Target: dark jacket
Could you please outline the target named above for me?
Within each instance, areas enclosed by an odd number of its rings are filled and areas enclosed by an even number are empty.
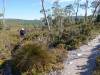
[[[25,32],[26,34],[25,30],[20,30],[20,36],[25,36]]]

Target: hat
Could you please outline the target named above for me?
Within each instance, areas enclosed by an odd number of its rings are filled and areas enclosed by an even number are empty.
[[[24,28],[20,29],[23,30],[24,30]]]

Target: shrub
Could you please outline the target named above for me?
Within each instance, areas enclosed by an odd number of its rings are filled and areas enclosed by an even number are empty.
[[[100,70],[100,57],[99,55],[96,59],[97,68],[99,68]]]
[[[100,56],[96,58],[96,68],[94,72],[93,71],[93,75],[100,75]]]
[[[37,73],[38,72],[48,71],[48,68],[50,70],[52,68],[51,65],[52,64],[56,63],[56,58],[53,54],[48,51],[48,49],[38,44],[35,44],[33,43],[28,42],[21,47],[23,48],[21,48],[16,51],[14,56],[13,59],[16,65],[20,70],[20,71],[24,72],[28,71],[32,71],[32,69],[35,69]]]
[[[66,48],[69,50],[75,49],[79,47],[80,43],[80,40],[75,38],[70,39],[67,43],[66,41]]]
[[[1,21],[0,22],[0,31],[3,27],[3,25]]]
[[[93,75],[100,75],[100,70],[97,70],[93,72]]]
[[[88,37],[87,37],[83,35],[79,35],[75,38],[78,40],[79,40],[80,44],[82,43],[86,43]]]
[[[96,22],[100,22],[100,15],[97,15]]]
[[[80,35],[81,34],[85,36],[90,36],[91,34],[92,26],[87,24],[83,24],[79,27],[80,31]]]
[[[69,30],[65,30],[64,28],[64,31],[60,34],[62,35],[57,35],[55,38],[53,44],[54,42],[54,46],[56,46],[60,44],[65,44],[65,47],[63,48],[66,48],[70,50],[70,49],[74,49],[79,47],[81,45],[79,44],[86,43],[88,39],[90,39],[91,36],[92,26],[87,24],[83,24],[81,25],[76,25],[78,26],[74,27],[74,30],[69,28]]]

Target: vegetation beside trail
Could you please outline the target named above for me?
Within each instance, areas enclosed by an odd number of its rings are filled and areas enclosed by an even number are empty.
[[[49,73],[51,70],[56,71],[54,70],[59,70],[63,69],[64,65],[63,64],[64,59],[67,58],[67,51],[69,50],[73,50],[79,47],[81,47],[79,46],[88,42],[88,41],[100,33],[99,29],[99,25],[97,24],[92,25],[88,24],[83,24],[85,23],[79,24],[81,23],[72,25],[74,24],[64,28],[63,32],[59,32],[57,29],[53,28],[52,29],[50,33],[47,29],[48,28],[35,27],[31,25],[26,27],[27,26],[21,25],[11,26],[10,29],[4,30],[0,30],[0,35],[3,35],[1,36],[0,37],[0,61],[1,59],[0,64],[4,63],[4,60],[11,59],[12,59],[14,67],[16,67],[22,74],[23,75],[41,75],[45,73]],[[20,40],[19,31],[23,26],[26,29],[27,33],[23,41],[21,43]]]
[[[5,22],[2,22],[2,19],[0,19],[0,69],[4,68],[5,65],[4,65],[6,61],[11,60],[12,64],[11,62],[12,73],[14,74],[19,71],[23,75],[43,75],[46,73],[50,73],[51,71],[55,71],[60,70],[64,68],[63,61],[68,58],[67,57],[68,51],[72,50],[76,50],[78,48],[82,45],[87,43],[89,40],[93,39],[96,35],[100,34],[100,14],[99,8],[100,2],[96,1],[96,4],[94,0],[93,3],[92,1],[93,5],[91,3],[89,4],[88,5],[88,0],[86,0],[85,4],[80,4],[80,1],[78,0],[74,0],[76,1],[75,5],[71,4],[69,4],[64,7],[60,6],[59,1],[60,0],[55,1],[53,4],[52,8],[48,10],[45,9],[44,4],[44,0],[41,0],[42,8],[43,9],[39,12],[45,16],[39,20],[35,20],[34,22],[30,20],[31,21],[24,20],[20,20],[16,19],[16,20],[9,19],[5,19]],[[21,41],[21,36],[20,38],[19,32],[21,28],[25,28],[26,32],[25,38]],[[84,13],[85,15],[81,17],[78,15],[79,9],[80,8],[84,9],[85,12]],[[89,7],[93,7],[91,8],[94,9],[92,14],[89,16],[87,15],[87,11]],[[96,75],[100,74],[99,73],[100,68],[97,68],[95,72],[93,73]],[[97,64],[98,66],[100,62],[98,61],[100,60],[98,56],[97,60]],[[52,12],[48,11],[51,10]]]
[[[69,50],[73,50],[77,48],[81,45],[88,42],[91,38],[92,39],[91,37],[98,35],[100,31],[97,29],[99,29],[99,25],[97,24],[93,25],[81,23],[82,24],[78,23],[79,24],[69,24],[71,25],[64,28],[63,32],[61,32],[56,28],[52,28],[52,30],[50,31],[47,30],[47,28],[35,27],[31,25],[27,26],[21,25],[14,25],[9,28],[11,29],[4,30],[0,30],[0,35],[3,35],[1,36],[0,37],[0,55],[1,56],[0,59],[3,61],[0,61],[1,64],[5,62],[2,60],[12,59],[13,63],[13,64],[16,68],[20,70],[23,75],[41,75],[45,73],[49,73],[52,70],[59,70],[63,69],[64,65],[63,64],[64,59],[67,58],[67,51]],[[20,40],[19,31],[23,26],[27,32],[27,33],[23,41],[21,43]]]
[[[95,28],[90,27],[90,26],[86,25],[82,24],[84,25],[77,25],[73,27],[73,25],[70,26],[71,29],[72,27],[76,29],[74,30],[70,30],[69,32],[69,28],[65,30],[61,33],[58,32],[54,29],[51,30],[54,32],[50,32],[50,34],[47,33],[49,33],[48,30],[47,29],[35,28],[31,26],[30,26],[26,28],[27,32],[27,34],[24,40],[20,43],[19,44],[20,39],[19,34],[19,30],[23,27],[22,25],[14,26],[10,27],[10,30],[1,30],[0,33],[3,35],[0,38],[4,40],[6,42],[0,42],[2,57],[4,57],[0,59],[4,60],[5,59],[10,59],[10,57],[16,66],[22,73],[24,75],[32,74],[33,75],[39,74],[42,75],[42,73],[47,72],[47,73],[51,71],[52,70],[58,70],[63,69],[63,61],[67,56],[67,50],[71,50],[77,48],[82,44],[87,42],[91,37],[92,36],[96,33],[93,32],[96,31],[96,25]],[[18,44],[19,46],[19,47],[15,49],[15,48]],[[85,29],[80,29],[80,27],[81,26]],[[100,32],[98,31],[97,31],[98,33]],[[1,63],[3,63],[2,60]],[[90,32],[91,30],[91,34]]]
[[[93,73],[93,75],[100,75],[100,57],[99,55],[96,59],[96,69]]]
[[[66,56],[67,58],[67,53],[65,49],[64,49],[62,45],[60,45],[55,48],[48,48],[48,40],[50,39],[47,39],[47,35],[48,31],[47,30],[41,31],[41,29],[39,28],[35,28],[31,26],[26,28],[27,32],[26,36],[22,43],[20,44],[19,30],[23,27],[24,27],[26,26],[19,25],[17,26],[12,26],[11,25],[10,30],[0,30],[0,34],[2,34],[2,36],[0,36],[0,40],[3,42],[0,42],[1,46],[0,44],[0,61],[1,59],[0,64],[2,64],[5,60],[9,59],[13,59],[12,60],[16,66],[22,73],[26,73],[27,74],[31,72],[34,75],[38,74],[39,73],[48,72],[52,69],[55,70],[63,68],[63,61]],[[16,49],[15,48],[18,45],[22,47]],[[46,37],[41,37],[44,35]],[[42,39],[42,41],[40,40],[38,39]]]

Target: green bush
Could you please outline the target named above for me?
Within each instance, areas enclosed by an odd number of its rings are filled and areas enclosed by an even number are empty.
[[[99,55],[96,59],[96,64],[98,66],[96,67],[100,69],[100,57]]]
[[[86,36],[90,36],[91,34],[92,26],[87,24],[83,24],[79,27],[80,31],[80,34]]]
[[[0,22],[0,31],[3,27],[3,25],[1,21]]]
[[[96,22],[100,22],[100,14],[99,14],[96,19]]]
[[[93,72],[93,75],[100,75],[100,70],[97,70]]]
[[[94,72],[93,71],[93,75],[100,75],[100,57],[99,55],[96,59],[96,68]]]
[[[74,30],[72,29],[68,30],[64,30],[61,34],[61,35],[56,36],[54,42],[55,47],[56,46],[60,44],[65,44],[65,48],[69,49],[68,50],[77,48],[81,45],[79,44],[86,43],[89,38],[90,38],[91,34],[92,26],[91,26],[87,24],[81,24],[83,25],[79,25],[79,26],[74,28]]]

